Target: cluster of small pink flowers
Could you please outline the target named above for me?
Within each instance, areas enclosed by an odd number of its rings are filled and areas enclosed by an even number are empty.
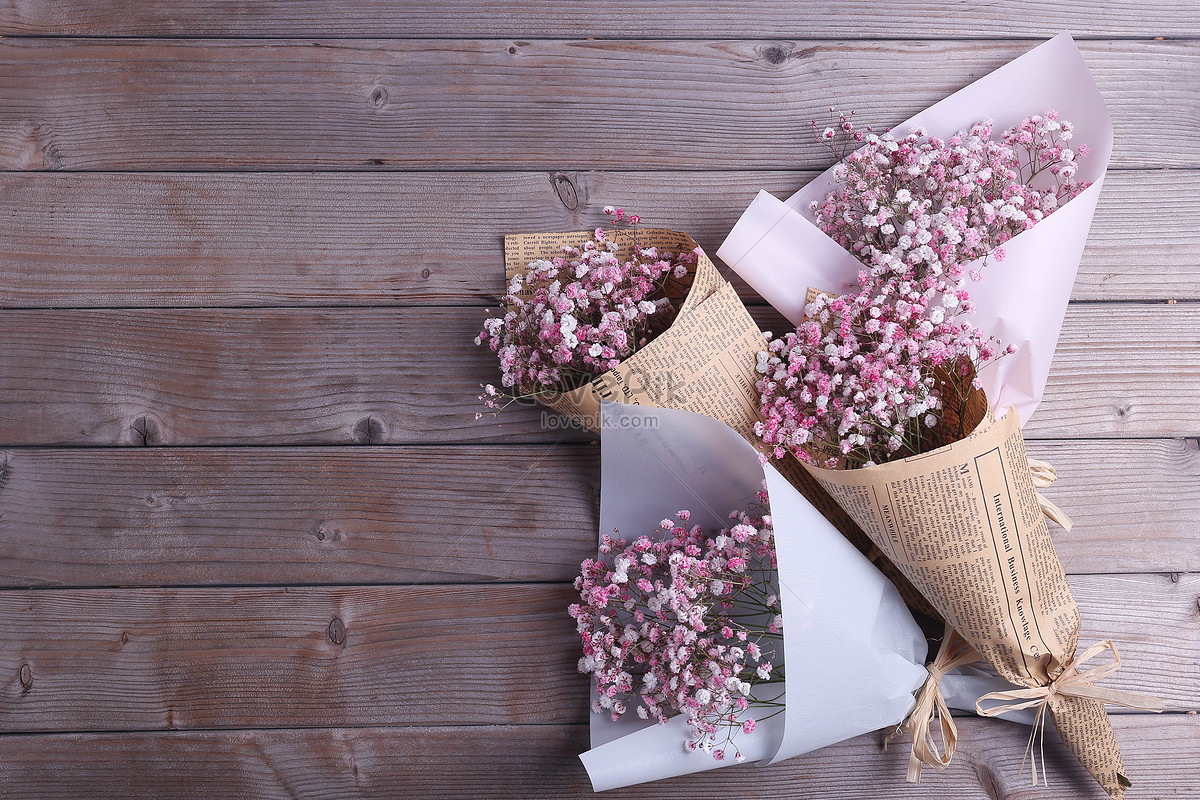
[[[980,264],[1005,258],[1003,243],[1030,228],[1089,185],[1075,180],[1078,156],[1087,156],[1087,146],[1071,150],[1072,125],[1051,112],[1027,118],[992,141],[992,121],[979,122],[943,141],[918,127],[902,138],[865,132],[845,116],[818,136],[838,155],[850,143],[867,142],[844,158],[833,172],[840,187],[812,206],[819,227],[864,264],[853,291],[841,296],[820,295],[806,307],[806,320],[791,334],[769,342],[758,363],[763,420],[755,431],[779,458],[788,450],[807,462],[830,466],[866,466],[922,450],[922,431],[937,425],[949,386],[978,385],[977,370],[992,359],[1013,351],[974,328],[968,317],[974,310],[965,279],[981,280]]]
[[[676,310],[662,291],[668,279],[685,277],[698,260],[697,252],[660,253],[656,247],[639,247],[631,230],[607,232],[597,227],[592,238],[576,246],[565,246],[560,256],[530,263],[528,272],[513,277],[504,300],[509,308],[502,317],[489,317],[475,342],[497,352],[502,374],[501,384],[514,392],[508,394],[488,384],[479,398],[488,409],[499,410],[518,395],[536,397],[544,393],[574,389],[617,365],[671,324]],[[638,224],[641,218],[610,206],[604,210],[619,223]],[[633,242],[621,242],[628,235]]]
[[[1077,157],[1088,155],[1087,145],[1072,151],[1073,126],[1050,110],[1044,115],[1030,117],[1002,133],[999,141],[991,139],[992,120],[981,121],[945,140],[930,136],[919,126],[905,136],[865,134],[866,145],[849,154],[833,171],[840,187],[812,206],[819,227],[868,266],[886,270],[896,258],[929,272],[957,272],[950,279],[961,280],[963,268],[1034,224],[1090,185],[1076,180]],[[843,116],[837,131],[828,127],[822,136],[835,139],[830,148],[836,155],[841,141],[858,142],[863,131]]]
[[[721,761],[731,749],[735,759],[743,760],[735,735],[753,733],[757,723],[751,715],[761,708],[773,714],[782,706],[781,697],[754,691],[756,686],[782,681],[782,669],[773,663],[783,634],[770,515],[741,511],[730,514],[731,526],[715,533],[687,523],[691,515],[685,510],[661,522],[661,538],[642,536],[631,543],[605,535],[600,558],[586,560],[575,583],[581,602],[568,608],[584,644],[579,672],[593,674],[598,698],[592,711],[609,714],[615,720],[633,708],[639,717],[664,723],[675,714],[685,714],[692,736],[682,743],[687,751],[705,751]]]

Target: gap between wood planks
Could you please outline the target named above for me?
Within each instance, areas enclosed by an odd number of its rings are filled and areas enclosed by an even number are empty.
[[[671,35],[667,33],[648,35],[625,34],[604,36],[582,35],[490,35],[485,31],[455,35],[415,35],[411,36],[364,33],[360,35],[296,33],[272,35],[268,34],[237,35],[210,33],[178,34],[73,34],[0,32],[0,38],[16,40],[52,40],[90,42],[197,42],[208,41],[240,43],[269,42],[351,42],[364,41],[397,42],[442,42],[467,40],[485,42],[507,42],[534,39],[547,42],[598,41],[627,42],[682,42],[699,41],[695,35]],[[889,36],[821,36],[802,31],[734,35],[719,37],[722,41],[735,42],[790,41],[806,41],[820,44],[851,43],[960,42],[997,43],[1028,43],[1032,46],[1046,41],[1067,28],[1060,28],[1039,33],[1008,35],[970,35],[969,31],[957,31],[946,35],[924,36],[918,34]],[[1200,40],[1200,34],[1182,32],[1166,36],[1149,34],[1137,35],[1078,34],[1072,32],[1073,41],[1080,42],[1187,42]]]

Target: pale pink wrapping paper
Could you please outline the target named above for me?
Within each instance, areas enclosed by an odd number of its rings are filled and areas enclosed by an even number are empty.
[[[1080,161],[1079,179],[1094,183],[1041,222],[1005,243],[1006,259],[997,263],[994,258],[985,268],[982,283],[967,282],[972,300],[979,306],[973,320],[984,331],[1017,348],[1016,353],[1001,359],[980,373],[988,396],[999,413],[1015,405],[1024,424],[1040,402],[1113,145],[1112,126],[1105,103],[1070,35],[1063,33],[893,128],[901,136],[917,124],[943,139],[981,119],[994,119],[996,133],[1028,116],[1052,109],[1076,125],[1072,145],[1087,144],[1093,151]],[[809,202],[823,199],[834,186],[831,168],[784,201],[760,190],[716,254],[794,325],[801,321],[808,287],[843,292],[863,265],[816,227]]]

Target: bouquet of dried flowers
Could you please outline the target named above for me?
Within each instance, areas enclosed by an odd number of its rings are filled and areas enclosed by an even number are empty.
[[[504,391],[489,383],[479,397],[486,409],[496,413],[514,401],[574,390],[621,363],[672,324],[677,310],[665,292],[667,280],[685,278],[698,261],[696,251],[664,252],[655,246],[639,246],[634,229],[641,217],[607,205],[604,210],[618,226],[611,234],[599,227],[582,243],[562,245],[560,254],[530,262],[526,272],[513,275],[503,300],[507,307],[503,316],[488,318],[475,342],[498,354]]]
[[[597,791],[717,768],[741,761],[773,763],[870,731],[897,727],[917,704],[928,704],[927,675],[947,673],[955,664],[944,659],[926,671],[927,640],[896,589],[773,465],[764,462],[745,434],[705,415],[635,404],[608,403],[603,406],[599,556],[585,561],[575,586],[580,598],[571,608],[583,645],[579,671],[592,675],[591,749],[580,756]],[[952,707],[970,708],[982,693],[1012,686],[994,677],[956,676],[941,699]],[[660,521],[663,508],[689,508]]]
[[[821,203],[811,202],[818,227],[863,263],[852,292],[836,296],[817,293],[805,309],[807,320],[758,355],[763,419],[755,431],[779,456],[787,449],[806,462],[860,467],[922,452],[938,439],[925,434],[939,423],[945,392],[957,392],[960,405],[969,385],[980,386],[975,374],[988,362],[1013,350],[979,330],[969,319],[974,310],[966,279],[982,280],[981,262],[1005,260],[1004,242],[1032,226],[1090,185],[1075,179],[1077,155],[1087,156],[1087,145],[1071,150],[1072,124],[1052,111],[1026,118],[993,141],[991,120],[978,122],[943,140],[918,127],[901,137],[862,131],[845,114],[818,137],[838,156],[865,139],[866,143],[844,157],[833,172],[839,184]]]
[[[978,327],[968,281],[987,281],[984,270],[1003,270],[1007,245],[1063,209],[1091,186],[1077,176],[1088,145],[1073,146],[1074,126],[1053,111],[1025,118],[993,139],[991,121],[978,121],[942,139],[917,125],[904,137],[861,130],[844,115],[818,135],[843,159],[832,171],[833,189],[809,205],[816,227],[860,264],[850,292],[810,294],[796,331],[771,342],[758,358],[762,418],[754,430],[773,456],[795,455],[953,628],[1015,688],[985,695],[975,709],[984,716],[1031,708],[1037,713],[1027,756],[1036,755],[1034,740],[1052,715],[1064,740],[1111,795],[1119,798],[1129,784],[1104,703],[1159,710],[1159,701],[1094,685],[1121,663],[1111,640],[1077,653],[1080,616],[1049,534],[1046,516],[1069,528],[1070,519],[1036,492],[1035,480],[1053,479],[1052,467],[1027,459],[1015,408],[998,421],[991,414],[978,372],[990,362],[1017,349]],[[923,705],[905,724],[915,743],[908,779],[920,777],[920,752],[937,753],[929,731],[935,702]],[[943,714],[944,753],[932,762],[946,764],[953,752],[953,725]],[[1107,649],[1114,663],[1085,670],[1081,666]],[[1024,270],[1032,261],[1025,244]]]
[[[528,399],[547,405],[586,429],[599,430],[600,402],[606,400],[690,409],[728,420],[753,415],[753,354],[762,338],[736,292],[691,237],[674,230],[639,228],[640,217],[608,205],[604,212],[613,220],[614,230],[512,235],[504,238],[508,283],[503,313],[488,318],[475,341],[496,353],[501,371],[500,387],[484,384],[480,397],[485,409],[476,418]],[[739,397],[732,405],[728,392],[713,394],[721,384]]]
[[[692,735],[683,743],[686,750],[708,752],[719,762],[729,754],[738,762],[744,760],[736,735],[753,733],[761,715],[775,715],[783,705],[783,691],[765,693],[761,687],[783,681],[782,670],[774,667],[782,631],[771,518],[759,508],[730,513],[731,526],[718,531],[706,531],[699,525],[686,525],[692,513],[686,509],[662,521],[658,538],[641,536],[631,543],[605,533],[600,548],[601,558],[585,560],[575,584],[581,602],[569,606],[584,647],[578,670],[594,675],[596,694],[592,712],[609,714],[614,722],[632,708],[639,718],[665,723],[676,714],[685,714]],[[765,505],[765,491],[758,498]]]

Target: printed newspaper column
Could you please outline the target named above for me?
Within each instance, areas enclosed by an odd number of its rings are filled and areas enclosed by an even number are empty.
[[[947,621],[1008,681],[1025,688],[1051,685],[1075,659],[1081,618],[1056,552],[1033,485],[1017,414],[1012,410],[997,422],[987,415],[971,435],[942,448],[894,462],[858,469],[806,468]],[[1121,755],[1103,705],[1095,699],[1050,693],[1047,702],[1066,744],[1113,797],[1122,797],[1126,783]]]

